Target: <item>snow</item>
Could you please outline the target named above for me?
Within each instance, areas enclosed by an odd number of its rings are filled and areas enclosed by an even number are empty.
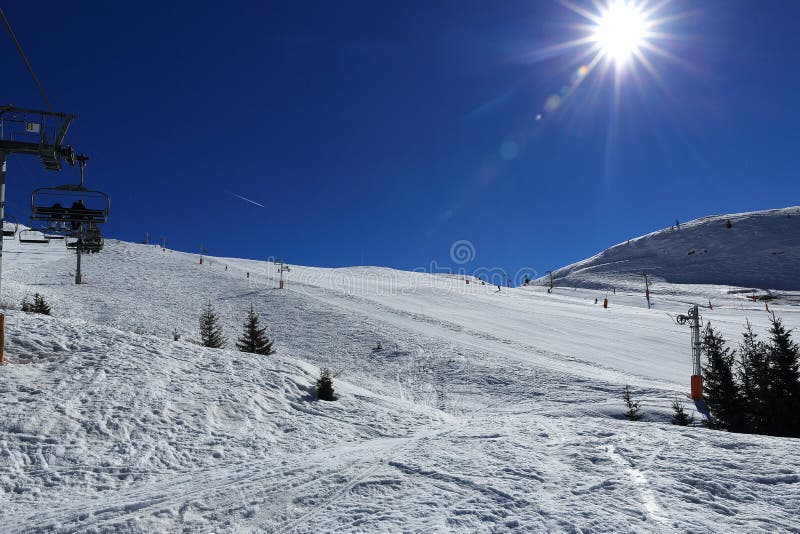
[[[292,266],[283,291],[277,289],[278,274],[273,263],[230,258],[205,257],[136,244],[108,240],[102,253],[84,257],[85,286],[73,286],[74,257],[61,242],[31,246],[5,240],[2,299],[12,305],[39,291],[53,307],[53,317],[7,311],[7,365],[0,368],[0,531],[259,531],[278,532],[630,530],[639,531],[796,530],[800,496],[800,444],[797,440],[676,427],[668,423],[671,399],[686,395],[691,368],[688,329],[676,325],[667,314],[684,313],[692,303],[714,304],[701,312],[735,344],[747,318],[763,333],[769,323],[764,304],[729,286],[677,284],[667,266],[652,290],[653,309],[648,310],[638,279],[616,271],[600,271],[550,293],[540,285],[510,289],[464,283],[463,278],[370,267],[327,269]],[[277,354],[267,357],[196,346],[198,309],[213,300],[232,347],[251,302],[276,341]],[[792,328],[800,327],[800,293],[783,290],[768,305]],[[334,369],[339,401],[315,401],[312,390],[321,366]],[[644,422],[624,421],[621,391],[628,383],[642,403]],[[797,234],[763,237],[788,253]],[[757,213],[734,220],[734,228],[757,224],[769,214]],[[794,281],[797,262],[769,275]],[[616,292],[598,289],[600,280],[614,285]],[[609,309],[593,302],[609,296]]]
[[[614,246],[590,258],[554,271],[553,276],[556,285],[600,288],[623,287],[630,288],[643,286],[642,273],[648,273],[654,281],[664,281],[674,284],[713,284],[777,290],[800,290],[800,278],[797,274],[797,267],[800,263],[800,207],[794,207],[757,212],[710,216],[698,219],[649,234]]]

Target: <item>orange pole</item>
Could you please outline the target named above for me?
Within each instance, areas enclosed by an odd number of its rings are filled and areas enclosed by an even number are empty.
[[[691,375],[691,398],[694,400],[702,400],[703,396],[702,377],[699,375]]]

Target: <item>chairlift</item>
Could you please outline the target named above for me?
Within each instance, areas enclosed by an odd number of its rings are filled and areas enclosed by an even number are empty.
[[[85,228],[83,240],[83,250],[84,250],[90,253],[96,253],[103,249],[104,241],[99,229],[96,224],[90,224]]]
[[[101,251],[104,245],[104,241],[102,237],[88,241],[75,237],[68,237],[65,242],[66,247],[71,250],[77,251],[79,244],[81,252],[86,253],[96,253]]]
[[[92,223],[82,228],[79,232],[64,236],[65,240],[65,246],[69,249],[76,250],[80,247],[81,252],[92,253],[96,253],[103,249],[104,243],[102,236],[99,229],[96,224]]]
[[[63,226],[70,225],[74,230],[82,223],[103,223],[107,221],[110,205],[109,198],[106,193],[85,188],[83,184],[85,163],[89,159],[84,156],[78,156],[77,159],[80,165],[80,182],[76,184],[69,184],[48,188],[40,188],[33,191],[31,195],[31,220],[48,222],[53,226]]]
[[[98,237],[96,240],[84,241],[83,245],[82,250],[88,253],[97,253],[102,250],[104,245],[104,241],[102,237]]]
[[[48,244],[51,240],[41,232],[37,230],[31,229],[27,229],[19,232],[18,236],[20,244]]]
[[[4,239],[8,238],[10,239],[14,239],[19,229],[19,224],[15,216],[8,215],[7,214],[3,223],[2,233]]]

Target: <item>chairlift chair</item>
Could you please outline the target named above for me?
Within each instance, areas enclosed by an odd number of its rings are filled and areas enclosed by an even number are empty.
[[[84,241],[83,245],[82,250],[88,253],[97,253],[102,250],[104,245],[104,241],[102,237],[92,240],[88,241]]]
[[[96,224],[89,224],[85,229],[83,239],[83,250],[84,250],[90,253],[96,253],[103,249],[104,241],[99,229]]]
[[[109,211],[109,199],[107,194],[77,186],[69,185],[52,188],[40,188],[31,193],[31,220],[38,221],[45,221],[55,225],[62,223],[77,225],[83,223],[106,223]]]
[[[18,236],[20,244],[48,244],[51,240],[41,232],[37,230],[31,229],[27,229],[19,232]]]
[[[81,223],[98,224],[107,222],[110,205],[109,198],[105,192],[87,189],[84,185],[84,167],[88,158],[84,156],[76,156],[77,161],[80,165],[80,182],[76,184],[67,184],[55,187],[35,189],[31,194],[31,220],[48,222],[53,226],[70,226],[76,230]]]
[[[101,251],[104,245],[104,241],[102,237],[89,240],[82,240],[76,237],[66,237],[65,244],[68,249],[77,251],[79,243],[82,252],[87,253],[96,253]]]
[[[2,231],[4,239],[14,239],[19,229],[19,224],[15,216],[7,215],[3,222],[3,226]]]

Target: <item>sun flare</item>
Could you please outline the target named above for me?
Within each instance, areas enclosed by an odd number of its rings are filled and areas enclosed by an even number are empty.
[[[610,4],[603,10],[595,28],[592,37],[600,51],[605,57],[613,61],[619,66],[625,63],[631,56],[639,51],[646,38],[648,26],[645,16],[636,6],[623,0],[617,0]]]

